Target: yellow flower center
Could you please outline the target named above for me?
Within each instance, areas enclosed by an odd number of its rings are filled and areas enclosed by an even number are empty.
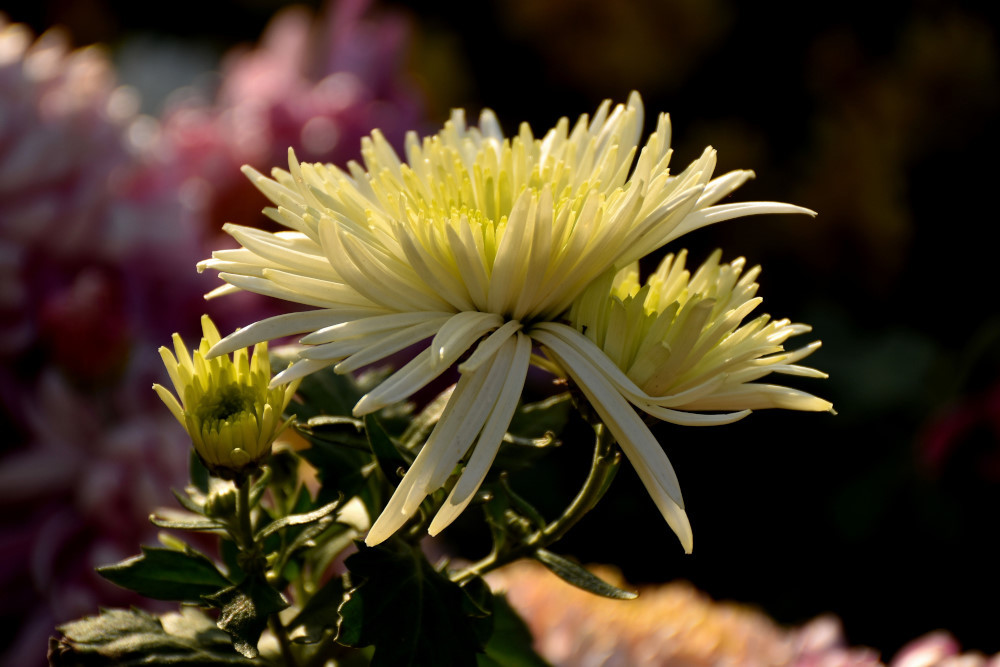
[[[207,393],[203,396],[195,411],[196,415],[202,422],[213,421],[221,422],[230,420],[235,416],[245,412],[255,412],[255,392],[253,387],[242,386],[235,384],[230,384],[219,388],[218,391]]]

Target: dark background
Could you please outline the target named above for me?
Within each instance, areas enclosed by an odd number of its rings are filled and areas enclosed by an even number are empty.
[[[795,385],[834,401],[839,415],[761,412],[736,425],[706,429],[662,426],[658,433],[679,473],[695,534],[695,553],[686,557],[626,465],[605,502],[558,546],[584,560],[619,564],[632,583],[687,579],[714,597],[755,603],[783,623],[798,623],[829,611],[841,616],[850,643],[872,646],[890,655],[910,638],[947,627],[966,648],[1000,652],[1000,577],[996,544],[1000,529],[1000,310],[996,291],[995,200],[999,94],[996,8],[961,2],[738,3],[732,0],[583,0],[483,2],[390,3],[414,21],[409,66],[426,97],[429,128],[443,120],[451,106],[494,109],[509,131],[524,119],[539,133],[563,116],[592,111],[603,98],[623,100],[632,88],[642,92],[650,126],[659,110],[672,113],[676,166],[694,159],[708,143],[719,149],[719,172],[750,167],[758,174],[736,197],[788,201],[813,208],[820,216],[754,218],[729,222],[683,238],[695,262],[722,246],[726,260],[741,255],[764,266],[761,281],[765,312],[810,323],[825,346],[808,361],[832,377]],[[179,41],[210,55],[256,38],[280,3],[263,0],[156,3],[68,0],[39,3],[4,3],[1,10],[38,30],[65,24],[77,45],[103,41],[116,50],[139,35]],[[582,478],[589,458],[589,438],[569,436],[551,464],[520,484],[555,489],[539,503],[553,511]]]

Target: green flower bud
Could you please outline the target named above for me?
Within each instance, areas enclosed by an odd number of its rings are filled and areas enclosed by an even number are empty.
[[[230,487],[212,490],[207,497],[205,505],[205,513],[209,516],[215,518],[226,518],[231,517],[235,514],[237,501],[237,492],[235,488]]]
[[[270,453],[273,441],[292,420],[281,422],[281,416],[298,386],[297,381],[271,390],[271,370],[266,343],[256,344],[251,360],[246,348],[238,349],[232,356],[222,355],[207,359],[209,351],[220,339],[218,331],[207,315],[202,318],[204,336],[199,347],[190,354],[179,335],[173,335],[174,353],[165,347],[160,347],[160,354],[180,401],[162,385],[155,384],[153,388],[190,435],[196,453],[212,475],[229,480],[240,479],[257,469],[259,465]]]

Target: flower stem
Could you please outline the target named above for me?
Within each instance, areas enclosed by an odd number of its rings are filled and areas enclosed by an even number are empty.
[[[239,524],[239,532],[241,547],[246,551],[251,551],[254,547],[251,519],[251,511],[249,499],[250,484],[249,480],[244,480],[238,485],[237,506],[236,511]]]
[[[590,473],[574,499],[559,518],[533,533],[518,546],[508,550],[495,551],[481,561],[453,574],[451,579],[461,585],[477,576],[481,576],[501,566],[532,554],[550,545],[562,537],[591,510],[606,492],[620,464],[621,456],[614,439],[601,422],[593,423],[595,434],[595,447]]]
[[[278,641],[285,665],[291,667],[297,667],[298,663],[294,655],[291,650],[290,640],[287,631],[281,622],[277,614],[272,614],[269,618],[269,624],[273,633]]]

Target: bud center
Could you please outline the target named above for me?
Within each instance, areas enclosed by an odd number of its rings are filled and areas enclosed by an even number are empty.
[[[199,418],[204,421],[214,420],[225,421],[241,413],[254,410],[253,392],[248,388],[234,384],[230,384],[204,396],[197,410]]]

